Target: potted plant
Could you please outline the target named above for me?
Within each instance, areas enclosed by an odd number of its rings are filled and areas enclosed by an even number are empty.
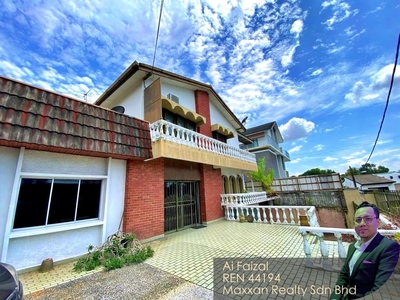
[[[241,211],[239,215],[239,219],[240,223],[244,223],[245,221],[245,217],[242,211]]]
[[[274,177],[274,169],[270,168],[269,167],[267,171],[266,169],[266,159],[267,158],[263,157],[258,160],[257,165],[257,171],[252,172],[246,176],[250,179],[257,182],[260,182],[263,190],[267,193],[268,197],[275,197],[279,195],[271,188],[271,187]]]

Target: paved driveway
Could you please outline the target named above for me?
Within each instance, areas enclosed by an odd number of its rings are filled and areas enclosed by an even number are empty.
[[[226,285],[227,299],[327,299],[329,291],[336,281],[338,273],[306,268],[303,261],[304,255],[302,238],[296,226],[253,223],[241,223],[222,220],[200,229],[188,229],[148,243],[155,249],[155,255],[144,263],[109,272],[99,272],[90,276],[72,281],[66,284],[31,295],[28,299],[51,299],[55,297],[59,299],[213,299],[213,291]],[[264,291],[260,294],[260,281],[255,280],[250,281],[247,273],[244,283],[245,289],[228,290],[233,278],[223,281],[223,274],[240,273],[234,268],[226,267],[221,274],[214,272],[213,263],[216,258],[223,262],[227,260],[236,264],[235,258],[241,260],[242,264],[252,260],[269,263],[269,271],[260,273],[280,275],[280,282],[264,282]],[[368,299],[400,299],[398,279],[381,288],[380,292]],[[335,256],[336,242],[327,242],[331,257]],[[319,256],[319,248],[318,244],[311,244],[313,256]],[[67,295],[71,298],[64,298],[59,295]],[[222,272],[223,266],[216,270]],[[75,287],[79,285],[79,293]],[[53,292],[59,292],[56,297]]]

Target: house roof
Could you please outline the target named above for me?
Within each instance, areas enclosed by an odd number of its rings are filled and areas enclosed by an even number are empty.
[[[101,105],[107,101],[115,92],[126,84],[130,80],[134,77],[140,83],[153,75],[155,75],[174,82],[194,87],[194,88],[208,92],[210,96],[210,100],[220,109],[225,116],[233,125],[238,132],[244,132],[246,129],[236,116],[217,93],[211,85],[200,82],[174,73],[152,66],[134,61],[114,82],[93,104]]]
[[[355,181],[360,184],[363,185],[383,184],[390,184],[396,182],[392,180],[370,174],[365,174],[363,175],[354,175]],[[351,176],[346,176],[345,178],[352,181],[353,180]]]
[[[148,122],[134,118],[78,100],[39,88],[16,80],[0,76],[0,146],[25,147],[29,149],[95,156],[131,159],[145,159],[152,158],[151,137]]]
[[[249,136],[256,133],[264,132],[270,130],[271,130],[275,127],[277,130],[276,129],[277,137],[277,142],[279,143],[283,142],[283,139],[278,126],[276,122],[274,121],[272,122],[271,122],[254,127],[248,128],[244,134],[247,136]]]

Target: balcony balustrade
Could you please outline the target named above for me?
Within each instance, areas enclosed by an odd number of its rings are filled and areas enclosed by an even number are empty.
[[[238,147],[234,147],[227,144],[180,126],[164,120],[160,120],[150,124],[151,137],[153,142],[158,140],[163,139],[176,143],[199,149],[234,158],[243,160],[252,163],[256,163],[256,159],[255,154],[242,150]]]
[[[249,215],[253,216],[254,222],[257,222],[269,224],[301,225],[300,216],[306,216],[309,224],[316,227],[320,227],[317,219],[315,207],[313,206],[267,206],[245,205],[235,204],[233,205],[225,205],[225,216],[227,220],[234,221],[239,221],[239,214]]]
[[[225,194],[221,194],[221,204],[222,206],[231,205],[242,205],[240,206],[254,204],[273,200],[279,198],[278,196],[276,197],[272,197],[268,198],[266,192],[249,192],[247,193]]]

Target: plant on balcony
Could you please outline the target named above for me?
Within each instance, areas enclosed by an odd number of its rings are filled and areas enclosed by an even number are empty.
[[[270,168],[268,168],[267,172],[265,172],[266,168],[266,159],[267,158],[263,157],[257,160],[257,171],[252,172],[247,175],[248,178],[254,181],[259,182],[261,183],[262,189],[266,192],[268,196],[272,197],[273,196],[277,196],[277,194],[271,187],[274,177],[274,169]]]

